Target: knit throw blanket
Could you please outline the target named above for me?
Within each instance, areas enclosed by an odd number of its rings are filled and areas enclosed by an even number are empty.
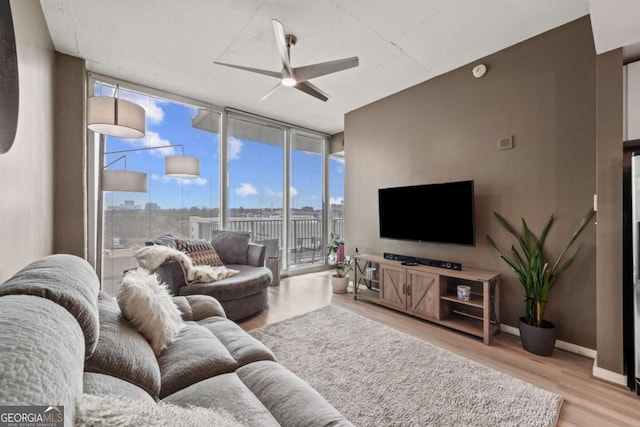
[[[139,266],[151,272],[155,272],[164,262],[171,259],[175,259],[181,263],[186,274],[188,283],[207,283],[227,278],[239,273],[239,271],[224,266],[194,265],[190,257],[186,253],[170,247],[161,245],[155,245],[139,248],[134,254],[138,262]]]

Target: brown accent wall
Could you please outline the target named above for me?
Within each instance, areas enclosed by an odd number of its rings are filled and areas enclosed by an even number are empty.
[[[51,254],[53,249],[53,193],[54,189],[53,152],[54,105],[53,96],[54,50],[38,0],[15,0],[11,3],[16,39],[20,91],[18,125],[14,144],[8,152],[0,155],[0,235],[3,243],[0,247],[0,284],[34,259]]]
[[[506,246],[512,242],[492,216],[495,210],[517,225],[522,216],[537,233],[552,213],[556,219],[548,240],[550,253],[557,254],[592,204],[596,188],[596,57],[589,18],[585,17],[349,113],[345,117],[345,154],[348,165],[345,180],[345,221],[347,250],[380,254],[388,252],[460,262],[465,266],[499,271],[503,278],[501,297],[502,323],[517,327],[517,318],[523,314],[523,291],[515,275],[486,242],[487,233]],[[476,202],[476,247],[465,247],[384,240],[378,238],[377,189],[386,187],[463,180],[475,180]],[[583,246],[577,260],[562,277],[552,292],[546,318],[558,324],[559,339],[589,348],[596,348],[596,226],[591,224],[578,241]],[[514,149],[498,151],[498,138],[513,135]],[[478,63],[486,64],[489,72],[481,79],[474,78],[470,70]],[[438,209],[426,200],[415,200],[412,209]]]
[[[54,252],[59,253],[69,253],[86,258],[87,245],[86,238],[86,176],[85,172],[86,146],[86,128],[84,122],[84,107],[87,93],[86,88],[86,73],[84,60],[56,52],[55,85],[55,145],[54,156],[55,168],[54,191]]]

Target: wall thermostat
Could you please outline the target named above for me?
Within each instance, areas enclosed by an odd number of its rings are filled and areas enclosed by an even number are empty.
[[[487,69],[486,65],[482,64],[479,64],[474,67],[472,71],[474,77],[479,78],[480,78],[486,74]]]

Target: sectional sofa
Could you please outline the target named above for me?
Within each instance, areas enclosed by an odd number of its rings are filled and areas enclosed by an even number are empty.
[[[172,298],[181,314],[184,325],[172,343],[156,355],[148,341],[121,312],[118,301],[100,290],[98,278],[88,262],[72,255],[56,254],[32,262],[0,286],[0,406],[42,405],[42,413],[63,412],[65,425],[138,425],[205,426],[212,425],[280,426],[351,426],[350,422],[309,385],[277,362],[271,351],[229,319],[218,301],[207,295],[186,295]]]

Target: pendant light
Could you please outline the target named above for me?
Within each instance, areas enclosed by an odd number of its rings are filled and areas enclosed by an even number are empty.
[[[142,138],[145,134],[145,110],[140,106],[132,102],[118,98],[119,90],[119,85],[116,85],[113,97],[103,96],[93,96],[88,98],[87,107],[87,118],[88,128],[93,131],[101,134],[130,139]]]

